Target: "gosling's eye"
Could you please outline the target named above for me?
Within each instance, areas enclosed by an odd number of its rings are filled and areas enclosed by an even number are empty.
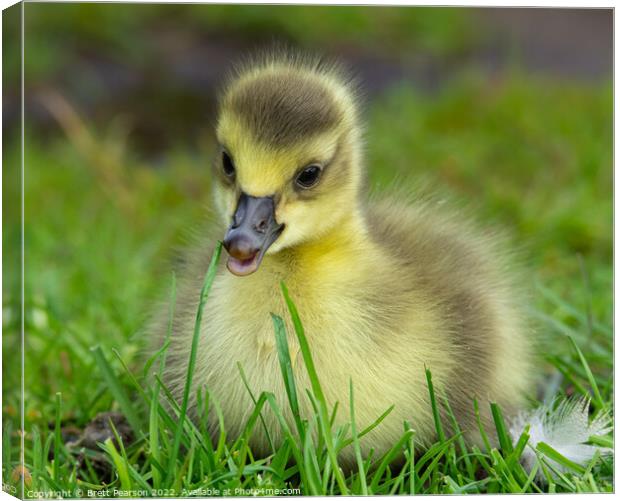
[[[296,185],[302,188],[306,189],[310,188],[315,185],[318,181],[320,177],[322,170],[320,166],[316,165],[310,165],[300,172],[297,176],[295,180]]]
[[[235,174],[235,169],[234,164],[231,157],[227,152],[223,151],[222,154],[222,168],[225,175],[229,178],[233,178]]]

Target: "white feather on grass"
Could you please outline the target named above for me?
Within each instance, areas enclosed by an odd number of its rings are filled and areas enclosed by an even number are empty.
[[[527,471],[531,472],[538,460],[534,451],[540,442],[544,442],[566,458],[575,463],[585,465],[591,460],[597,450],[604,455],[613,454],[613,449],[586,444],[591,436],[599,436],[608,434],[612,429],[612,419],[608,412],[601,412],[590,421],[588,412],[590,401],[586,396],[582,398],[565,398],[555,406],[553,402],[541,406],[529,413],[522,413],[513,420],[510,429],[510,434],[515,442],[519,439],[526,425],[530,425],[528,445],[523,452],[522,458],[523,464]],[[555,469],[563,473],[567,469],[551,459],[545,458]],[[538,470],[538,478],[542,479],[542,471]]]

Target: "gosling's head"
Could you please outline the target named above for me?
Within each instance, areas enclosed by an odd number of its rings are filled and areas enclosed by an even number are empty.
[[[216,131],[220,149],[214,163],[215,179],[215,203],[228,228],[223,242],[229,256],[227,268],[236,275],[249,275],[258,269],[264,256],[318,239],[339,226],[357,209],[357,199],[362,177],[360,130],[354,89],[337,66],[302,57],[286,56],[266,56],[261,61],[246,65],[230,83],[221,97]]]

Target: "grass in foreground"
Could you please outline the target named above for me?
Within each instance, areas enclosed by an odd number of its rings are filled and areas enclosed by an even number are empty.
[[[139,353],[141,314],[153,300],[146,293],[167,280],[166,250],[178,243],[190,222],[201,221],[203,201],[209,197],[207,157],[174,150],[158,171],[128,153],[121,128],[93,131],[95,152],[81,151],[63,138],[43,144],[27,137],[26,225],[26,460],[31,488],[76,494],[75,489],[155,489],[158,496],[202,488],[235,494],[234,489],[303,488],[303,492],[343,492],[342,483],[350,493],[463,492],[611,491],[611,460],[599,457],[584,469],[574,469],[545,486],[521,474],[517,460],[519,448],[486,452],[462,448],[458,437],[445,437],[427,451],[420,451],[404,423],[402,440],[394,446],[405,454],[405,468],[393,469],[379,458],[359,458],[355,472],[337,477],[331,465],[328,424],[319,411],[311,423],[288,423],[293,439],[267,459],[253,457],[243,437],[232,443],[224,432],[213,444],[208,439],[203,421],[176,426],[173,417],[164,413],[153,395],[167,396],[166,387],[145,385]],[[473,78],[458,82],[430,100],[402,87],[386,93],[371,113],[369,137],[372,182],[379,185],[412,166],[419,176],[435,179],[456,197],[485,200],[480,217],[514,229],[518,242],[528,242],[532,272],[532,313],[545,348],[547,377],[540,399],[569,394],[591,394],[594,409],[612,408],[611,239],[611,93],[609,87],[569,86],[526,80],[515,76],[489,86]],[[83,429],[97,413],[110,410],[120,411],[130,420],[137,442],[107,443],[103,451],[80,458],[67,449],[64,433],[69,425]],[[18,371],[4,373],[5,394],[3,444],[3,482],[6,487],[15,486],[19,438],[16,430]],[[10,273],[5,273],[3,353],[16,353],[19,305]],[[364,430],[331,430],[332,452],[348,440],[363,439]],[[303,425],[320,429],[321,444],[299,439]],[[113,464],[114,477],[105,480],[99,471],[102,464]],[[18,236],[18,221],[10,221],[4,232]],[[217,402],[202,394],[203,405],[217,411]],[[105,170],[112,178],[103,178],[102,157],[114,167]],[[18,206],[11,192],[4,203]],[[261,425],[258,413],[248,430]],[[350,402],[339,402],[352,416]],[[260,405],[272,407],[266,395]]]
[[[188,420],[187,413],[203,309],[207,300],[221,251],[221,243],[216,249],[201,292],[183,398],[180,404],[173,399],[158,376],[153,385],[139,380],[126,368],[125,375],[143,404],[136,406],[100,347],[94,348],[92,354],[109,390],[132,428],[136,440],[125,444],[113,425],[115,440],[109,438],[100,444],[101,452],[69,449],[61,437],[62,397],[57,393],[54,429],[48,436],[32,435],[32,451],[28,456],[31,477],[27,488],[32,492],[62,492],[64,497],[93,497],[95,492],[108,496],[272,495],[277,494],[364,494],[599,491],[593,476],[611,472],[611,462],[597,454],[586,468],[573,463],[545,444],[538,444],[539,465],[528,473],[519,461],[529,439],[526,429],[515,445],[507,432],[500,409],[491,403],[500,449],[490,448],[486,451],[467,447],[458,433],[447,437],[438,417],[439,398],[433,391],[431,373],[426,372],[439,440],[425,451],[415,447],[415,431],[408,422],[403,423],[403,435],[384,456],[366,459],[361,456],[359,442],[367,432],[380,425],[390,408],[368,428],[358,432],[355,422],[354,387],[350,386],[350,423],[336,428],[332,425],[336,409],[329,407],[324,397],[300,317],[283,283],[282,287],[312,386],[309,396],[317,412],[309,421],[299,414],[297,390],[292,372],[286,331],[281,317],[273,316],[276,344],[294,423],[286,421],[272,393],[261,394],[241,436],[232,442],[227,440],[226,425],[206,388],[199,398],[199,417],[195,422]],[[267,458],[254,458],[247,442],[267,406],[277,416],[286,441]],[[358,469],[346,475],[338,464],[338,452],[349,445],[355,447]],[[214,443],[207,431],[206,421],[211,406],[219,417],[220,435]],[[147,363],[144,372],[157,366],[161,377],[168,341]],[[113,468],[109,480],[96,471],[91,461],[102,461],[101,455]],[[591,376],[596,406],[604,406],[595,379]],[[405,463],[394,469],[392,462],[403,455]],[[560,473],[549,459],[560,464],[568,470]],[[491,441],[481,427],[482,438],[486,444]],[[170,408],[162,405],[160,396],[164,396]],[[589,374],[587,361],[582,368]],[[117,351],[114,356],[124,365]],[[537,472],[545,479],[536,480]]]

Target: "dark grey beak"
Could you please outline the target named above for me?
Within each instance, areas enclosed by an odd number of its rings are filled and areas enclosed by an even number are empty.
[[[227,266],[230,272],[239,276],[249,275],[257,270],[267,249],[278,238],[284,227],[275,221],[275,207],[273,197],[255,197],[242,193],[239,199],[232,223],[225,236],[223,244],[229,255]]]

